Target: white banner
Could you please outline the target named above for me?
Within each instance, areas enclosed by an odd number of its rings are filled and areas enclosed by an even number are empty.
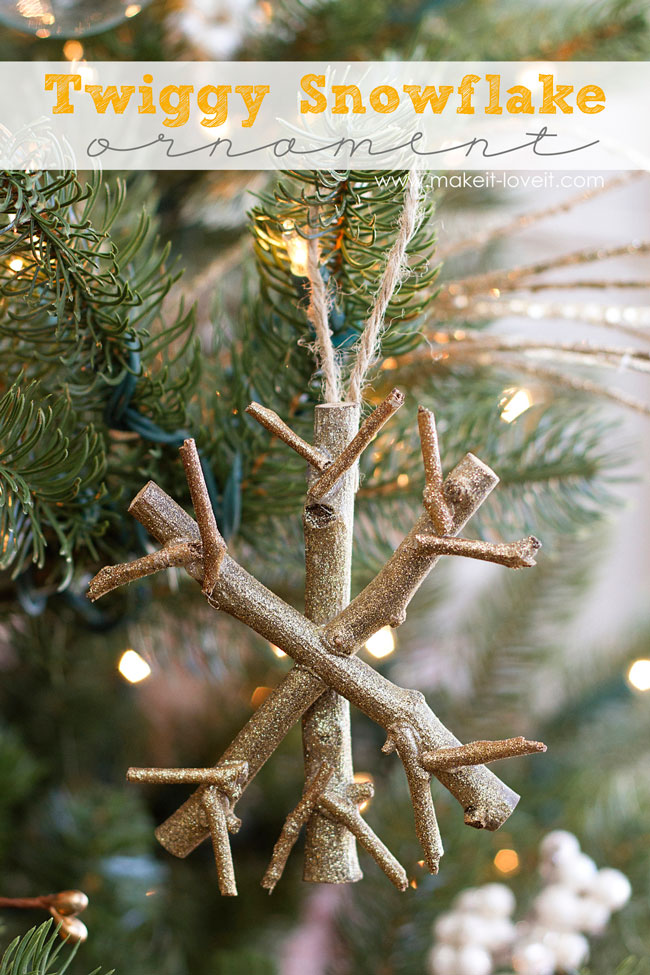
[[[344,63],[278,62],[1,62],[0,67],[0,166],[5,169],[311,169],[542,170],[650,169],[650,131],[647,108],[650,68],[647,62],[368,62]]]

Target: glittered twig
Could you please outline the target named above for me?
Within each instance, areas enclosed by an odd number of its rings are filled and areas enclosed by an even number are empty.
[[[113,590],[128,583],[150,575],[167,568],[186,566],[201,557],[201,546],[187,542],[172,542],[160,549],[131,562],[102,568],[89,583],[88,594],[91,601],[95,601]]]
[[[268,431],[282,441],[311,464],[315,469],[321,472],[325,470],[330,463],[330,458],[321,451],[311,445],[297,434],[272,410],[253,401],[246,409],[246,412],[259,422]]]
[[[453,519],[444,496],[443,487],[443,474],[434,414],[420,405],[418,409],[418,422],[425,477],[425,487],[423,495],[423,504],[431,519],[439,535],[448,535],[453,530]]]
[[[336,794],[326,792],[319,801],[319,805],[327,814],[347,828],[356,838],[366,851],[370,854],[394,885],[400,890],[405,891],[408,885],[408,878],[405,870],[362,817],[355,803],[350,801],[346,801]]]
[[[386,754],[397,751],[405,770],[414,813],[416,834],[423,850],[428,870],[434,874],[438,872],[440,860],[444,852],[432,798],[430,783],[430,773],[423,769],[415,736],[410,725],[395,725],[389,729],[387,738],[382,750]]]
[[[217,872],[220,893],[225,896],[237,896],[237,891],[228,830],[226,797],[214,786],[209,786],[203,793],[201,803],[207,822],[211,837]]]
[[[511,543],[494,543],[473,539],[440,537],[433,535],[418,534],[415,539],[430,553],[434,555],[450,555],[468,557],[479,560],[491,562],[515,569],[535,566],[535,555],[541,546],[541,543],[534,535]]]
[[[218,529],[195,442],[193,439],[186,439],[180,452],[201,537],[204,575],[203,582],[203,591],[207,596],[214,590],[218,577],[223,557],[226,551],[226,544]]]
[[[297,805],[287,816],[279,837],[275,845],[269,865],[260,884],[271,893],[281,877],[292,849],[299,835],[301,829],[311,816],[322,794],[326,788],[333,774],[334,768],[324,762],[318,769],[313,777],[306,785],[301,798]]]
[[[334,486],[344,473],[354,465],[362,453],[383,426],[404,403],[404,396],[396,387],[373,411],[366,419],[353,439],[334,460],[319,478],[310,485],[308,491],[310,498],[316,500],[322,499]]]
[[[420,757],[420,762],[423,768],[432,773],[445,770],[449,771],[473,765],[484,764],[494,761],[512,757],[532,754],[546,751],[546,745],[541,742],[528,740],[523,737],[516,737],[498,741],[489,741],[481,740],[454,747],[445,747],[432,752],[424,752]]]
[[[148,768],[132,767],[128,769],[126,775],[127,781],[134,783],[170,784],[200,784],[213,785],[218,787],[232,799],[235,795],[238,789],[248,776],[248,764],[244,762],[227,762],[214,767],[204,768]]]

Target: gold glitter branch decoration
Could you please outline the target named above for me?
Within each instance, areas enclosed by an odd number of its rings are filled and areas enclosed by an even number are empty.
[[[351,703],[384,728],[387,736],[384,752],[396,751],[405,768],[417,831],[429,870],[436,872],[443,852],[430,790],[433,775],[460,801],[467,825],[495,830],[504,823],[520,799],[484,763],[545,750],[545,745],[521,738],[463,744],[435,717],[421,692],[398,687],[355,654],[382,625],[399,626],[416,591],[443,554],[462,555],[517,568],[531,566],[540,543],[533,537],[512,543],[492,543],[456,537],[498,482],[494,472],[470,453],[444,478],[433,414],[421,407],[418,418],[425,473],[424,512],[375,578],[350,602],[350,571],[354,497],[358,482],[358,456],[403,402],[403,395],[394,389],[360,426],[357,403],[326,403],[316,407],[314,446],[301,439],[272,411],[253,403],[248,412],[267,429],[306,459],[310,466],[303,518],[306,559],[305,614],[298,612],[254,578],[230,556],[215,521],[194,441],[186,440],[181,452],[198,522],[152,481],[133,500],[129,510],[162,545],[160,551],[131,563],[102,569],[89,585],[89,598],[96,599],[118,586],[172,565],[181,566],[200,584],[210,605],[240,620],[294,659],[294,666],[241,729],[213,769],[130,769],[129,781],[197,784],[196,792],[156,830],[157,839],[173,854],[184,858],[208,836],[212,837],[221,893],[237,894],[228,835],[240,826],[234,807],[251,781],[296,722],[302,718],[307,786],[278,839],[262,885],[271,892],[279,879],[301,828],[306,827],[305,880],[347,883],[360,878],[355,843],[364,847],[399,889],[407,888],[406,872],[362,818],[358,805],[369,797],[372,786],[353,782],[349,712]]]

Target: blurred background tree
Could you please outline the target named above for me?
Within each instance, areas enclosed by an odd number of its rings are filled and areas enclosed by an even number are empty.
[[[70,967],[80,975],[99,965],[133,975],[423,972],[434,919],[463,887],[506,876],[523,904],[532,895],[538,838],[549,828],[571,828],[598,863],[620,867],[631,879],[635,895],[592,952],[593,975],[610,975],[627,957],[648,955],[650,872],[647,807],[648,697],[625,677],[633,661],[650,657],[641,599],[643,562],[612,553],[622,518],[616,507],[639,471],[637,434],[647,434],[647,387],[638,396],[633,375],[647,371],[647,246],[643,241],[644,178],[611,177],[600,187],[538,199],[430,184],[430,212],[415,248],[441,269],[424,289],[400,291],[369,398],[375,403],[393,384],[437,412],[449,467],[469,448],[500,472],[501,485],[472,529],[494,539],[536,531],[545,545],[536,571],[505,578],[467,566],[441,565],[414,604],[395,649],[386,638],[366,651],[387,672],[424,690],[443,720],[470,737],[498,737],[502,728],[548,741],[548,756],[504,767],[504,776],[525,798],[497,835],[463,830],[442,799],[439,813],[448,851],[437,878],[420,870],[405,783],[398,768],[380,756],[377,730],[355,715],[355,763],[379,784],[366,815],[412,873],[413,889],[399,896],[370,862],[363,882],[348,888],[306,888],[295,857],[271,900],[258,885],[282,822],[303,788],[299,732],[293,732],[247,793],[245,823],[234,843],[240,898],[220,899],[208,846],[182,862],[158,850],[152,827],[174,809],[185,790],[136,790],[123,784],[127,765],[209,765],[289,664],[227,617],[216,621],[181,575],[158,576],[93,607],[85,597],[86,582],[102,563],[142,554],[150,543],[124,515],[129,500],[149,476],[188,505],[177,448],[187,434],[196,435],[222,529],[244,563],[286,599],[298,601],[302,590],[300,511],[304,471],[242,413],[251,397],[276,410],[307,436],[320,383],[309,351],[303,238],[284,224],[300,225],[311,198],[327,199],[331,220],[323,234],[323,274],[340,285],[331,318],[336,345],[344,351],[356,337],[401,205],[402,188],[368,174],[288,174],[272,184],[266,173],[175,173],[112,176],[102,185],[82,174],[3,174],[0,183],[0,346],[4,366],[0,412],[3,565],[0,643],[0,893],[19,897],[77,886],[87,892],[90,938]],[[335,2],[92,4],[66,8],[77,29],[58,35],[57,8],[43,2],[26,30],[2,29],[0,55],[5,59],[330,58],[345,59],[646,59],[650,48],[650,21],[645,3],[564,4]],[[411,520],[423,487],[411,409],[404,409],[366,455],[358,506],[355,588],[372,576]],[[589,620],[597,602],[623,600],[627,612],[601,633]],[[5,944],[41,918],[5,911],[1,919]],[[500,873],[494,859],[502,848],[517,853],[509,874]],[[2,0],[0,19],[16,24],[16,6]],[[644,549],[642,512],[637,513],[637,546]],[[623,584],[606,569],[617,557]]]

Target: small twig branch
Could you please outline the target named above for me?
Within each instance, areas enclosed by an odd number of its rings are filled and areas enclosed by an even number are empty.
[[[388,754],[396,750],[404,766],[414,812],[416,834],[423,850],[428,870],[434,874],[438,872],[440,860],[444,852],[431,792],[430,781],[430,773],[423,769],[415,736],[410,725],[396,725],[389,729],[386,741],[382,749],[384,753]]]
[[[454,747],[446,747],[430,752],[424,752],[420,757],[420,764],[424,769],[433,774],[442,771],[453,771],[467,766],[484,764],[512,757],[527,755],[547,751],[546,745],[542,742],[526,740],[523,736],[497,741],[489,741],[481,740]]]
[[[302,457],[317,470],[321,472],[325,470],[331,462],[330,458],[297,435],[274,411],[253,401],[246,409],[246,412],[259,422],[268,431],[282,441]]]
[[[406,872],[402,866],[365,821],[359,812],[357,806],[352,802],[346,802],[337,795],[326,792],[319,801],[319,806],[331,817],[346,827],[356,838],[363,847],[372,857],[395,886],[400,890],[405,891],[408,885],[408,878]]]
[[[201,544],[186,542],[171,542],[160,549],[131,562],[102,568],[89,583],[88,594],[91,601],[95,601],[118,587],[171,567],[185,567],[201,558]]]
[[[384,326],[387,309],[395,291],[404,276],[407,248],[419,225],[421,217],[422,174],[415,170],[410,173],[404,199],[404,205],[400,218],[398,235],[388,255],[386,264],[372,309],[358,344],[356,358],[350,378],[348,393],[352,402],[360,402],[362,390],[367,373],[377,355],[379,342]]]
[[[340,380],[340,371],[333,345],[328,320],[328,311],[329,303],[327,290],[320,269],[320,246],[318,236],[314,235],[307,239],[307,267],[310,290],[310,298],[307,315],[314,329],[319,359],[323,374],[325,391],[325,400],[329,403],[341,402],[342,396]]]
[[[216,786],[234,802],[248,776],[248,762],[234,762],[225,762],[215,767],[205,768],[146,768],[132,767],[128,769],[126,775],[127,781],[134,783],[148,783],[165,785],[178,784],[203,784]]]
[[[228,800],[216,786],[208,786],[202,794],[201,805],[206,818],[212,842],[217,872],[220,893],[224,896],[237,896],[237,891],[227,822]]]
[[[221,564],[226,551],[226,544],[219,531],[210,499],[195,441],[188,438],[180,449],[181,458],[183,463],[202,542],[203,566],[204,573],[203,584],[203,594],[210,595],[216,586]]]
[[[423,497],[423,504],[439,534],[445,536],[453,530],[453,518],[444,496],[443,485],[444,481],[434,414],[420,405],[418,409],[418,422],[425,477],[425,487]]]
[[[418,534],[415,539],[430,553],[434,555],[450,555],[467,557],[479,560],[491,562],[515,569],[535,566],[535,555],[541,546],[541,542],[534,536],[509,543],[492,543],[480,540],[442,537],[431,535]]]
[[[323,762],[312,778],[306,785],[301,798],[297,805],[287,817],[273,851],[271,860],[260,885],[271,893],[282,875],[292,849],[299,835],[302,826],[307,822],[314,811],[334,772],[333,767]]]
[[[322,475],[309,486],[308,491],[310,499],[319,500],[329,493],[345,472],[354,465],[362,453],[384,425],[404,403],[404,395],[395,387],[388,395],[373,411],[362,424],[357,434],[326,469]]]
[[[428,536],[436,531],[428,512],[423,514],[377,575],[337,618],[325,629],[325,637],[329,645],[339,653],[353,652],[384,625],[398,626],[404,621],[409,603],[418,589],[440,557],[421,544],[417,536]],[[453,514],[453,534],[458,533],[498,483],[498,477],[490,468],[472,454],[467,454],[444,481],[444,497]]]

